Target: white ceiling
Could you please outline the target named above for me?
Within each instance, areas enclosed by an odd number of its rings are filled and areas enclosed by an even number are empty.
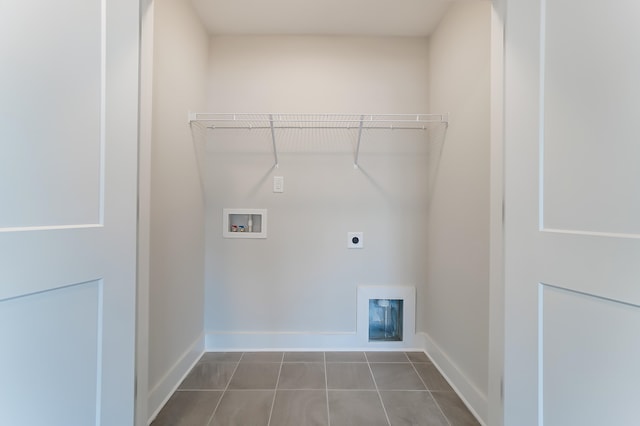
[[[327,35],[388,36],[428,36],[433,30],[450,4],[456,0],[191,0],[209,31],[212,35]]]

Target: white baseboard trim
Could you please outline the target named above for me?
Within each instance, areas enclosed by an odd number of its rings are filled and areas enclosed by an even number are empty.
[[[422,351],[423,348],[415,345],[415,338],[407,338],[401,342],[368,342],[363,344],[356,332],[219,332],[211,331],[206,333],[205,342],[205,351],[259,351],[270,350],[299,351],[303,350],[310,351],[343,351],[360,350],[364,351],[389,350],[409,351],[414,350]]]
[[[470,381],[460,369],[435,342],[431,339],[429,335],[423,332],[418,332],[416,335],[418,341],[422,340],[424,350],[433,363],[453,388],[479,422],[484,426],[486,426],[488,416],[488,401],[487,396],[478,389],[475,384]]]
[[[148,425],[152,422],[183,380],[200,358],[204,352],[204,334],[201,334],[179,358],[173,366],[169,369],[155,386],[150,391],[148,397]]]

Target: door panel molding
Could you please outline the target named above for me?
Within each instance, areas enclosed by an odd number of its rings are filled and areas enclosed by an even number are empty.
[[[73,424],[100,425],[102,374],[103,291],[104,285],[103,280],[95,280],[24,295],[0,301],[0,334],[6,348],[20,348],[21,351],[4,350],[0,354],[3,381],[9,385],[0,389],[0,424]],[[73,401],[75,409],[69,411],[63,401]],[[38,400],[38,409],[34,409],[33,402]],[[1,401],[13,401],[6,404]]]
[[[12,148],[4,150],[0,162],[0,196],[11,208],[0,209],[0,232],[14,232],[94,226],[104,224],[105,149],[106,137],[106,5],[108,0],[62,0],[58,2],[37,2],[39,13],[14,8],[4,18],[0,17],[0,38],[7,40],[2,46],[3,74],[0,83],[0,109],[2,117],[0,123],[6,143]],[[61,149],[61,143],[73,150]]]
[[[0,249],[0,300],[11,298],[25,294],[32,294],[55,288],[62,288],[77,283],[81,283],[103,278],[109,266],[104,261],[105,228],[101,226],[51,230],[44,232],[1,232],[3,245]],[[75,249],[82,246],[81,250]]]
[[[640,238],[640,207],[637,183],[640,179],[640,170],[637,166],[640,150],[634,135],[637,126],[633,111],[640,110],[640,98],[634,98],[633,93],[640,95],[640,81],[619,78],[640,75],[640,59],[628,60],[636,56],[637,47],[632,35],[636,24],[635,19],[625,18],[624,8],[630,3],[626,0],[613,0],[606,4],[585,6],[582,0],[541,0],[539,77],[540,121],[540,231],[619,238]],[[567,27],[565,16],[571,16],[581,24]],[[602,32],[607,32],[607,42],[602,41]]]
[[[539,376],[540,418],[545,426],[618,424],[630,425],[636,423],[640,412],[636,399],[637,383],[640,378],[640,365],[636,362],[640,355],[640,341],[618,331],[629,327],[640,329],[640,306],[623,301],[610,299],[549,284],[539,284],[539,357],[538,372]]]
[[[33,232],[44,231],[67,230],[80,229],[99,228],[105,226],[101,223],[97,224],[85,224],[69,225],[47,226],[16,227],[0,228],[0,233],[7,232]]]
[[[603,232],[591,231],[577,230],[567,229],[563,229],[541,228],[540,231],[541,233],[578,235],[599,237],[608,238],[640,239],[640,234],[615,233]]]

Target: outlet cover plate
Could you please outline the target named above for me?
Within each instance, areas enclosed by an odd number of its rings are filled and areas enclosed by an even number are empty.
[[[283,193],[284,191],[284,177],[282,176],[274,176],[273,179],[273,192],[276,193]]]
[[[347,247],[351,249],[362,249],[363,247],[363,232],[348,232],[348,242]]]

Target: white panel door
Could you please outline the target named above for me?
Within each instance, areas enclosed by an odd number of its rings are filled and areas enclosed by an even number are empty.
[[[125,0],[10,0],[0,2],[0,425],[46,425],[75,426],[100,425],[133,425],[134,397],[137,154],[138,74],[138,3]]]
[[[640,424],[640,239],[640,48],[640,3],[635,0],[508,0],[505,43],[505,357],[504,400],[506,425],[587,426]]]

